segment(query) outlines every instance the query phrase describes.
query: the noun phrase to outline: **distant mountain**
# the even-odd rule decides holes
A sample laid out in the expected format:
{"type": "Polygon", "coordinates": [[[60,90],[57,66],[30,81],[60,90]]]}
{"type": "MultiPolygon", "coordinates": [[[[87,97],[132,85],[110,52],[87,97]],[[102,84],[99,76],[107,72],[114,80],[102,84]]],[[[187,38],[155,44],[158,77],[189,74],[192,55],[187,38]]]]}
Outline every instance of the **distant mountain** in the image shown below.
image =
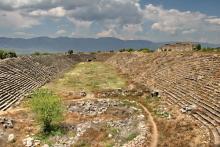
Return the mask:
{"type": "MultiPolygon", "coordinates": [[[[4,48],[14,50],[19,53],[32,53],[36,51],[43,52],[65,52],[70,49],[74,49],[77,51],[96,51],[100,50],[102,51],[117,50],[123,48],[135,48],[133,49],[146,48],[155,49],[165,43],[156,43],[151,41],[145,40],[123,40],[115,38],[109,37],[101,38],[95,39],[97,38],[75,38],[61,37],[57,38],[41,37],[27,39],[19,38],[10,38],[0,37],[0,48],[4,48]]],[[[211,45],[211,44],[208,46],[212,47],[216,47],[220,46],[220,45],[211,45]]]]}
{"type": "Polygon", "coordinates": [[[111,50],[115,50],[123,48],[134,48],[136,49],[146,47],[153,48],[157,48],[157,44],[150,41],[140,40],[122,40],[115,38],[97,38],[99,39],[91,38],[74,38],[62,37],[56,38],[40,37],[28,39],[16,38],[7,38],[1,37],[0,40],[0,48],[2,48],[11,49],[16,51],[19,53],[30,53],[35,51],[50,52],[64,52],[70,49],[74,49],[77,51],[93,51],[104,50],[106,51],[111,50]]]}

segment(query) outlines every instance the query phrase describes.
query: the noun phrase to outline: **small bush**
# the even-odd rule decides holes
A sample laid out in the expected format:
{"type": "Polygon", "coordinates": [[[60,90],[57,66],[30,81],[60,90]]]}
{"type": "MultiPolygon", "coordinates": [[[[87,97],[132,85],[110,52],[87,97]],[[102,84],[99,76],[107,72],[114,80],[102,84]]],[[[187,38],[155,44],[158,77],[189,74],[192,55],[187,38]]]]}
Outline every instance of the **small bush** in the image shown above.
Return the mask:
{"type": "Polygon", "coordinates": [[[195,48],[192,50],[199,51],[202,49],[201,44],[197,44],[195,48]]]}
{"type": "Polygon", "coordinates": [[[33,95],[32,93],[30,104],[32,111],[34,112],[39,123],[41,124],[43,133],[48,134],[50,133],[54,130],[53,126],[61,121],[63,117],[63,109],[64,111],[60,98],[56,95],[54,94],[50,91],[46,89],[39,89],[41,90],[37,90],[33,95]]]}

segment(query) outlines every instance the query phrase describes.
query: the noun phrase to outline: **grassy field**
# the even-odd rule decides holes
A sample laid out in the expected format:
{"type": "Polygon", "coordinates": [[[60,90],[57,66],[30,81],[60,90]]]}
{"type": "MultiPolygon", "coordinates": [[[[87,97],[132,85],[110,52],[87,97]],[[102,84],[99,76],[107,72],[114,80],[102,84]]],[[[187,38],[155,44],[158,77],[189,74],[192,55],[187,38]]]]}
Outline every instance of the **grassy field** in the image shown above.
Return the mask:
{"type": "Polygon", "coordinates": [[[49,88],[55,90],[64,90],[81,91],[85,91],[89,92],[98,90],[113,89],[122,88],[126,86],[126,81],[122,78],[120,76],[113,67],[110,66],[106,64],[98,62],[83,62],[74,66],[70,71],[66,73],[59,79],[55,81],[48,85],[49,88]]]}

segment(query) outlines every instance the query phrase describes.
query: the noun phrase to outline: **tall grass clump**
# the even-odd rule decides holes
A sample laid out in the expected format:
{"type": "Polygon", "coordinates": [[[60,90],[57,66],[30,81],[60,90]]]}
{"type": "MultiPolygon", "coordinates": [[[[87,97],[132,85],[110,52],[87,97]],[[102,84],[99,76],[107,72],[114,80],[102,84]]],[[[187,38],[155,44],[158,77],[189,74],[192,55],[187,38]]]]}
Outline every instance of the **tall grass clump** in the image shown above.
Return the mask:
{"type": "Polygon", "coordinates": [[[37,121],[41,124],[42,130],[44,134],[49,134],[57,128],[55,126],[59,124],[63,117],[64,108],[62,104],[61,100],[58,96],[54,94],[50,91],[46,89],[41,89],[39,90],[38,90],[32,94],[30,102],[30,106],[32,110],[36,116],[37,121]]]}

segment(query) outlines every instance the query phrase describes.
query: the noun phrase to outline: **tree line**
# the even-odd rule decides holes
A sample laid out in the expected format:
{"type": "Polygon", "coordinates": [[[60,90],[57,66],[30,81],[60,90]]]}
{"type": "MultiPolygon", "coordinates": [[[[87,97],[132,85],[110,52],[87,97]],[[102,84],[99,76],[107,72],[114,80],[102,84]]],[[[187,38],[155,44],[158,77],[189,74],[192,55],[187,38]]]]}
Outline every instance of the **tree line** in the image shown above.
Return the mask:
{"type": "Polygon", "coordinates": [[[17,54],[15,52],[11,51],[6,51],[2,49],[0,49],[0,59],[11,58],[17,57],[17,54]]]}

